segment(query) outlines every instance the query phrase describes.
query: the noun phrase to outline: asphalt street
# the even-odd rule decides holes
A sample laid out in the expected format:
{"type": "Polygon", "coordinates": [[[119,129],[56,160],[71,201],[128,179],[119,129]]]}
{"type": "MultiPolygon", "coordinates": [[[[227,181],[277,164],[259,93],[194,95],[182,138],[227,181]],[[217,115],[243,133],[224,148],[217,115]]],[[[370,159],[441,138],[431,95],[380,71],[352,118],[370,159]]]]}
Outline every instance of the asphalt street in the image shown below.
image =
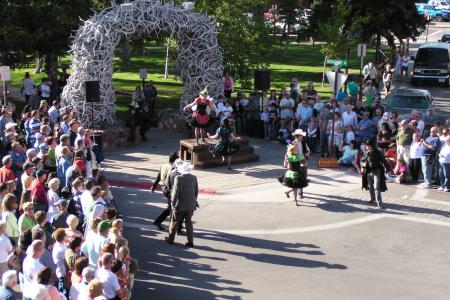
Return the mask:
{"type": "MultiPolygon", "coordinates": [[[[425,89],[429,90],[436,102],[435,109],[435,114],[444,117],[450,117],[450,88],[446,87],[439,86],[435,84],[422,84],[417,87],[412,87],[408,81],[399,83],[393,83],[398,87],[405,87],[425,89]]],[[[450,22],[433,22],[429,25],[428,32],[428,38],[426,32],[415,41],[410,41],[410,56],[415,56],[419,46],[427,42],[438,42],[441,38],[444,33],[448,32],[450,33],[450,22]]],[[[411,73],[413,65],[413,61],[411,61],[409,70],[411,73]]]]}

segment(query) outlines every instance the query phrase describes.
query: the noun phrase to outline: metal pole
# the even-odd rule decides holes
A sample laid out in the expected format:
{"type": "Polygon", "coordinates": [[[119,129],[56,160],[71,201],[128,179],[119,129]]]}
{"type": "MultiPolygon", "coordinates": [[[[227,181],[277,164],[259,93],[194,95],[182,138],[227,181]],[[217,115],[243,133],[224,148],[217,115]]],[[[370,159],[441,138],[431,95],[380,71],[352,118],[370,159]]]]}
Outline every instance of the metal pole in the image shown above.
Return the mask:
{"type": "Polygon", "coordinates": [[[3,88],[4,104],[5,108],[7,105],[7,101],[6,96],[7,92],[6,91],[6,83],[7,82],[3,81],[3,88]]]}
{"type": "Polygon", "coordinates": [[[364,56],[362,55],[361,54],[360,71],[360,78],[359,83],[360,87],[359,92],[359,100],[362,101],[363,91],[363,76],[362,72],[364,61],[364,56]]]}

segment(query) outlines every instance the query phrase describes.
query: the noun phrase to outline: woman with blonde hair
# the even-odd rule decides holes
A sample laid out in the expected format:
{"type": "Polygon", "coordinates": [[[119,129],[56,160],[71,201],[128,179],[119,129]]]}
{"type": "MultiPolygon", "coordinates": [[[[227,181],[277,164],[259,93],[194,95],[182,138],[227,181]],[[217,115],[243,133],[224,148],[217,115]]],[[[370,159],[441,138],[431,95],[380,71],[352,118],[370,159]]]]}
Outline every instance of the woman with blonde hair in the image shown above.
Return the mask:
{"type": "Polygon", "coordinates": [[[31,202],[31,190],[26,190],[22,192],[19,207],[19,213],[22,214],[24,210],[23,206],[24,206],[25,203],[30,202],[31,202]]]}
{"type": "Polygon", "coordinates": [[[66,233],[67,241],[67,243],[69,243],[74,239],[77,237],[81,238],[83,241],[83,234],[77,230],[77,227],[79,223],[79,219],[75,216],[76,215],[70,214],[67,218],[66,222],[69,227],[65,229],[66,233]]]}
{"type": "Polygon", "coordinates": [[[298,144],[295,140],[293,143],[288,146],[287,151],[284,162],[284,167],[288,169],[285,174],[279,177],[279,182],[291,189],[285,192],[287,198],[290,198],[290,193],[293,192],[294,194],[294,201],[298,207],[297,194],[298,188],[302,189],[307,186],[306,173],[303,166],[302,162],[304,159],[303,154],[299,153],[298,148],[298,144]]]}
{"type": "Polygon", "coordinates": [[[0,281],[1,283],[2,274],[8,270],[8,257],[14,249],[10,241],[10,240],[6,234],[6,229],[7,225],[5,221],[6,220],[1,220],[0,223],[0,281]]]}
{"type": "Polygon", "coordinates": [[[109,242],[115,244],[119,238],[122,238],[122,234],[123,220],[121,219],[117,219],[112,222],[112,227],[110,231],[109,230],[108,238],[109,242]]]}
{"type": "Polygon", "coordinates": [[[18,207],[16,195],[9,193],[3,198],[2,203],[2,218],[6,223],[6,233],[10,239],[12,239],[15,243],[15,245],[18,245],[18,240],[20,235],[20,231],[18,225],[18,221],[15,215],[15,211],[18,207]]]}
{"type": "Polygon", "coordinates": [[[48,206],[47,219],[49,223],[51,223],[54,216],[54,215],[58,213],[58,209],[57,204],[60,199],[58,192],[60,185],[60,180],[57,178],[52,178],[48,183],[49,190],[48,190],[47,194],[48,202],[48,206]]]}

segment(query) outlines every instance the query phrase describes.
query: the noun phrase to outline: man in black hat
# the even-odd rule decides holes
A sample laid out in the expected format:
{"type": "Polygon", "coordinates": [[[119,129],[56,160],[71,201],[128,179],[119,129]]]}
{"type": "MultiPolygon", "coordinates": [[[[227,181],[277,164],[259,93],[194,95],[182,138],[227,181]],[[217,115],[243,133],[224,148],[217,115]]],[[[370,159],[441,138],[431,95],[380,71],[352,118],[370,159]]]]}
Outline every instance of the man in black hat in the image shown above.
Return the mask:
{"type": "Polygon", "coordinates": [[[385,178],[385,169],[388,171],[389,167],[383,155],[379,150],[374,147],[374,143],[371,139],[367,139],[364,144],[366,151],[361,159],[362,181],[362,188],[370,191],[371,201],[370,199],[369,204],[376,204],[377,208],[382,208],[382,198],[381,193],[387,190],[385,178]]]}

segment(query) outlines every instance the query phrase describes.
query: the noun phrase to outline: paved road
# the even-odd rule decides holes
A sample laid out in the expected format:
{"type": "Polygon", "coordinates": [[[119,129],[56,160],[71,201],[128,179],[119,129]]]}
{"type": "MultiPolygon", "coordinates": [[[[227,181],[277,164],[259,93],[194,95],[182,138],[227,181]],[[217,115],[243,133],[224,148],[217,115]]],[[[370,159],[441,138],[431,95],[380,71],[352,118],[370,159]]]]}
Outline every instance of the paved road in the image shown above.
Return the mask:
{"type": "MultiPolygon", "coordinates": [[[[450,260],[448,235],[450,228],[450,195],[413,187],[389,184],[389,191],[383,195],[387,205],[387,209],[381,212],[365,205],[369,193],[360,190],[360,179],[354,172],[342,169],[332,170],[319,170],[313,160],[309,174],[311,181],[301,206],[297,207],[282,194],[285,189],[275,179],[281,171],[281,158],[285,148],[277,144],[252,139],[263,162],[235,166],[233,173],[221,168],[195,171],[201,187],[215,190],[216,194],[201,194],[200,208],[194,216],[196,232],[195,249],[184,249],[185,236],[177,237],[175,246],[166,245],[163,240],[164,235],[151,224],[166,204],[160,192],[152,194],[146,189],[115,187],[114,191],[126,220],[126,235],[130,241],[133,256],[139,259],[141,270],[138,274],[134,299],[395,299],[445,299],[450,291],[448,283],[450,272],[447,267],[450,260]]],[[[109,153],[106,165],[110,177],[149,184],[159,165],[167,159],[166,154],[176,148],[177,137],[163,130],[151,129],[149,144],[109,153]]]]}
{"type": "MultiPolygon", "coordinates": [[[[436,101],[435,111],[437,115],[444,117],[450,117],[450,88],[446,87],[438,86],[434,84],[428,84],[426,85],[422,85],[416,88],[428,89],[436,101]]],[[[426,32],[415,41],[410,43],[410,55],[414,57],[416,53],[419,46],[426,42],[437,42],[441,39],[442,35],[446,32],[450,32],[450,23],[446,22],[434,22],[429,26],[428,35],[428,39],[426,36],[426,32]]],[[[401,83],[393,83],[397,86],[408,87],[412,87],[409,82],[401,83]]],[[[411,60],[410,68],[410,72],[412,71],[413,63],[411,60]]]]}

